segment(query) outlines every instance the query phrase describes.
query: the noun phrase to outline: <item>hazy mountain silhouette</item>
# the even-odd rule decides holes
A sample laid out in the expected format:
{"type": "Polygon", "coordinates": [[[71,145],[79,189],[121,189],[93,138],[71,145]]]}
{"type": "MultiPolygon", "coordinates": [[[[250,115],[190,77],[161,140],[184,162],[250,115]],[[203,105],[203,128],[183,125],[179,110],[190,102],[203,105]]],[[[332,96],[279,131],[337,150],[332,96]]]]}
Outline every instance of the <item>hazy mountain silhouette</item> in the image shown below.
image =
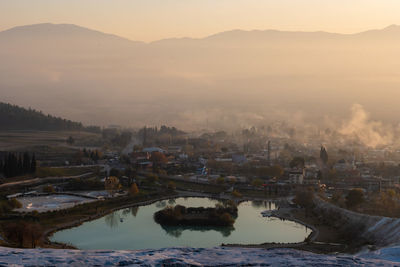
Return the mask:
{"type": "Polygon", "coordinates": [[[272,119],[290,118],[295,113],[300,122],[305,118],[320,122],[327,116],[344,116],[353,102],[361,103],[378,118],[387,117],[396,120],[394,114],[400,111],[395,99],[400,98],[398,58],[400,51],[400,27],[395,25],[379,30],[372,30],[355,34],[341,34],[322,32],[289,32],[273,30],[257,31],[233,30],[198,39],[190,38],[168,39],[150,43],[137,42],[70,24],[39,24],[13,28],[0,33],[0,100],[44,110],[49,113],[90,124],[102,124],[117,123],[127,125],[160,124],[174,124],[182,128],[213,126],[220,127],[252,125],[272,119]]]}
{"type": "Polygon", "coordinates": [[[66,41],[64,40],[72,41],[77,40],[84,42],[92,43],[95,41],[99,42],[99,46],[104,42],[116,44],[121,44],[128,45],[139,44],[143,42],[135,42],[112,34],[108,34],[86,28],[71,24],[58,24],[44,23],[42,24],[38,24],[16,27],[0,32],[0,40],[3,42],[20,42],[21,40],[25,40],[29,42],[47,42],[66,41]]]}

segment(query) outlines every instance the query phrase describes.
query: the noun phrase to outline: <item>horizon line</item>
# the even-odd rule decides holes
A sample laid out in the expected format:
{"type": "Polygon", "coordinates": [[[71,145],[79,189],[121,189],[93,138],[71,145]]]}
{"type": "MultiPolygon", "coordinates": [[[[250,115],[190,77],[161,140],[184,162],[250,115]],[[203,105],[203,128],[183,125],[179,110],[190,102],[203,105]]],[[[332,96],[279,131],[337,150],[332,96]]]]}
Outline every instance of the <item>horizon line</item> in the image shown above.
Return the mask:
{"type": "Polygon", "coordinates": [[[170,40],[180,40],[184,39],[195,40],[201,40],[205,39],[225,33],[233,32],[237,31],[246,32],[265,32],[269,31],[273,32],[292,33],[321,33],[341,35],[348,36],[360,34],[372,31],[380,31],[391,28],[396,27],[400,27],[400,25],[396,24],[391,24],[387,26],[380,28],[373,28],[361,31],[354,32],[350,33],[345,33],[335,32],[320,30],[311,30],[307,31],[303,30],[291,30],[267,29],[242,29],[238,28],[217,32],[201,37],[191,37],[187,36],[179,37],[169,37],[150,41],[134,40],[130,38],[113,33],[102,31],[97,29],[84,26],[78,24],[68,23],[60,23],[44,22],[42,23],[38,23],[21,25],[1,30],[0,29],[0,33],[10,31],[15,29],[33,26],[44,25],[68,25],[73,26],[100,33],[114,36],[123,39],[134,42],[140,42],[145,44],[149,44],[156,43],[161,41],[170,40]]]}

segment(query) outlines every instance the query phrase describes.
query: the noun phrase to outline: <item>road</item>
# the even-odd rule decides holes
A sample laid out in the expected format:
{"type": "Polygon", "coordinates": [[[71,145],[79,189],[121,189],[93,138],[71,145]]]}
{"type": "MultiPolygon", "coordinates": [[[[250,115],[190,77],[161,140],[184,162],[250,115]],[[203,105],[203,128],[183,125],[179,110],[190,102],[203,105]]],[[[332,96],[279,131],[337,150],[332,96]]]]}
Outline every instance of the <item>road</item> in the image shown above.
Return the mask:
{"type": "Polygon", "coordinates": [[[93,174],[92,172],[88,172],[83,174],[74,176],[56,177],[35,178],[32,179],[19,181],[6,183],[0,185],[0,189],[13,186],[24,185],[29,185],[37,183],[42,183],[58,181],[62,180],[73,179],[79,178],[86,177],[93,174]]]}

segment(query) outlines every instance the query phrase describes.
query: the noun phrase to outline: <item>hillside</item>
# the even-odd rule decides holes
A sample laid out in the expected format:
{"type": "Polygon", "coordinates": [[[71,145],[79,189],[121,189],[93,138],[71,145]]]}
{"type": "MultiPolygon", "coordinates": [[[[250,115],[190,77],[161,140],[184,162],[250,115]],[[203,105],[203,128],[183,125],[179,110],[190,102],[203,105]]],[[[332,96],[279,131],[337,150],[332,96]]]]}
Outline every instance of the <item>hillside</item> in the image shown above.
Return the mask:
{"type": "Polygon", "coordinates": [[[26,109],[18,106],[0,102],[0,130],[29,130],[52,131],[85,131],[96,130],[93,128],[88,128],[84,127],[81,123],[68,120],[61,118],[43,114],[41,111],[37,111],[33,109],[26,109]]]}
{"type": "Polygon", "coordinates": [[[303,121],[321,123],[348,116],[350,107],[355,103],[361,104],[377,119],[383,118],[391,122],[396,121],[400,108],[396,101],[400,96],[400,70],[397,58],[400,54],[400,27],[395,25],[382,29],[353,34],[343,34],[320,32],[293,32],[272,30],[252,31],[237,30],[224,32],[200,39],[183,38],[162,40],[150,43],[136,42],[74,25],[62,24],[38,24],[14,28],[0,33],[0,95],[4,101],[38,107],[51,113],[63,114],[69,118],[87,123],[102,125],[114,124],[134,126],[167,124],[186,129],[207,127],[216,129],[265,124],[269,120],[293,120],[293,113],[299,120],[293,123],[305,125],[303,121]]]}

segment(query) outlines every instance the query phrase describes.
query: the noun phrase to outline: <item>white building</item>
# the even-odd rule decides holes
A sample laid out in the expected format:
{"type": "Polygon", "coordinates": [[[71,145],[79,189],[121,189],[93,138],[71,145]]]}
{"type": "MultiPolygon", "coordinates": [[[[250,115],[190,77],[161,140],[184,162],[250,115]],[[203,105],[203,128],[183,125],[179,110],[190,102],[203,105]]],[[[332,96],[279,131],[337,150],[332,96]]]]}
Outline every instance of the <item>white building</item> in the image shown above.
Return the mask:
{"type": "Polygon", "coordinates": [[[305,169],[294,169],[289,172],[289,183],[294,184],[303,184],[305,175],[305,169]]]}

